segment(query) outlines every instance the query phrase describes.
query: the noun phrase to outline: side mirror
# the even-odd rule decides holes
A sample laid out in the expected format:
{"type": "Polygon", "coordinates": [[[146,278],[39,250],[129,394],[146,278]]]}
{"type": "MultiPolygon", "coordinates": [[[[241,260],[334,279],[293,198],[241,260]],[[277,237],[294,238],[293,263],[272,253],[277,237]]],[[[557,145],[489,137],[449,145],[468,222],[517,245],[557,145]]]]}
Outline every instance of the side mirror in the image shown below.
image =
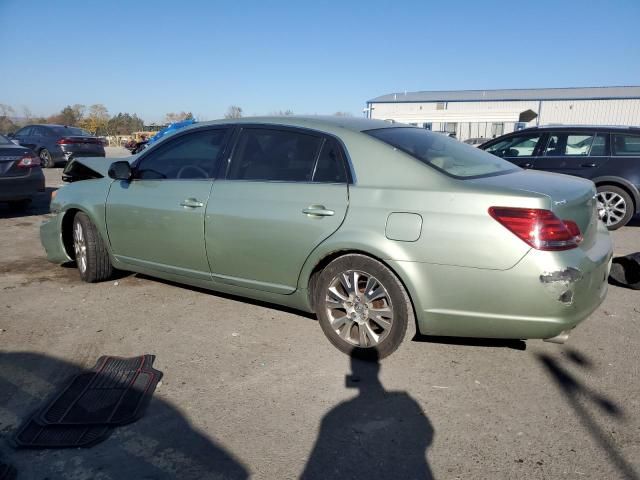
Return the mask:
{"type": "Polygon", "coordinates": [[[118,161],[111,164],[108,171],[108,176],[113,179],[118,180],[130,181],[132,174],[131,165],[126,161],[118,161]]]}

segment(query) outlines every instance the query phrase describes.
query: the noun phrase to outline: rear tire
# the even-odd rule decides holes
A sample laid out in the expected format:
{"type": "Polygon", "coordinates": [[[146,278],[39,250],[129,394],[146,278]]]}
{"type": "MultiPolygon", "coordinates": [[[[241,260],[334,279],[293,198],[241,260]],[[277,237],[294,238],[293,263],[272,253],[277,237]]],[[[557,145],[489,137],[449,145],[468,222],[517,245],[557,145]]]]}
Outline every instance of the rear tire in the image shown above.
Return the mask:
{"type": "Polygon", "coordinates": [[[96,227],[85,213],[80,212],[75,215],[73,222],[73,243],[76,260],[81,279],[86,282],[91,283],[103,281],[108,279],[112,276],[113,268],[105,245],[96,227]]]}
{"type": "Polygon", "coordinates": [[[331,343],[341,351],[352,356],[370,360],[375,360],[386,357],[395,351],[403,341],[407,328],[410,313],[412,308],[404,287],[392,271],[380,262],[362,254],[349,254],[338,258],[329,263],[320,274],[314,288],[314,304],[321,328],[331,343]]]}
{"type": "Polygon", "coordinates": [[[597,187],[597,196],[599,215],[609,230],[616,230],[622,227],[628,223],[634,215],[635,207],[633,200],[629,194],[623,189],[619,187],[611,185],[601,185],[597,187]]]}
{"type": "Polygon", "coordinates": [[[39,153],[39,157],[41,162],[41,166],[44,168],[53,168],[55,165],[51,156],[50,152],[45,148],[43,148],[39,153]]]}

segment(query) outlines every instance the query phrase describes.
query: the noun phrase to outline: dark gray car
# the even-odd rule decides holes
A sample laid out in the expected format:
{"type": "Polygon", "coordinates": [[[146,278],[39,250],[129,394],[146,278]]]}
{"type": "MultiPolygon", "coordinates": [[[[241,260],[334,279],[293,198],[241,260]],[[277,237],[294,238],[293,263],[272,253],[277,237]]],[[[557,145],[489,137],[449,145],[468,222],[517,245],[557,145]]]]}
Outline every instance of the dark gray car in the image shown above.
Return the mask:
{"type": "Polygon", "coordinates": [[[45,181],[39,159],[32,150],[12,143],[5,137],[0,134],[0,202],[8,202],[11,209],[21,209],[26,208],[32,198],[37,192],[45,190],[45,181]]]}
{"type": "Polygon", "coordinates": [[[75,157],[105,157],[104,143],[101,139],[78,127],[44,124],[46,125],[27,125],[10,136],[21,145],[31,149],[38,154],[43,167],[51,168],[60,163],[65,163],[75,157]]]}

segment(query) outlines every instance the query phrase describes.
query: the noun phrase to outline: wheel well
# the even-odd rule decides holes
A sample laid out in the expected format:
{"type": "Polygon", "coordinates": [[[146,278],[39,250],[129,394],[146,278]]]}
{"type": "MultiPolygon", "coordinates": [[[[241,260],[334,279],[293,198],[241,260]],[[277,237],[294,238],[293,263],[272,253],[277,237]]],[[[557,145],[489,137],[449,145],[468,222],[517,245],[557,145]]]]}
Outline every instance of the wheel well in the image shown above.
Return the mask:
{"type": "Polygon", "coordinates": [[[634,194],[628,187],[623,184],[612,181],[604,181],[596,183],[596,187],[605,186],[605,185],[612,186],[619,188],[623,190],[628,194],[631,199],[633,203],[633,209],[634,215],[637,210],[638,204],[637,206],[636,199],[634,194]]]}
{"type": "Polygon", "coordinates": [[[315,266],[309,278],[308,289],[309,301],[315,313],[315,288],[320,274],[325,267],[334,260],[342,256],[350,254],[357,254],[366,256],[381,263],[391,271],[402,285],[409,300],[416,328],[417,328],[417,318],[414,303],[409,290],[403,280],[391,266],[383,260],[364,251],[356,250],[340,250],[331,253],[321,259],[315,266]]]}
{"type": "Polygon", "coordinates": [[[70,258],[75,259],[75,254],[73,246],[73,221],[76,214],[81,211],[78,209],[70,209],[66,211],[62,221],[62,237],[63,245],[67,254],[70,258]]]}

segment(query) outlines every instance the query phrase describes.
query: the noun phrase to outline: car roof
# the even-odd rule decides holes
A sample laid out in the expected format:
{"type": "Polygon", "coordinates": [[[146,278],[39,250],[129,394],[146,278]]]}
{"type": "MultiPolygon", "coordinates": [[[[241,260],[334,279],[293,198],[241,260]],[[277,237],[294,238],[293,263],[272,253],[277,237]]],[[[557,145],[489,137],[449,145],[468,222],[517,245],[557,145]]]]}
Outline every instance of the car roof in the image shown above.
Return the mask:
{"type": "Polygon", "coordinates": [[[593,125],[564,125],[547,125],[534,127],[530,127],[525,129],[514,132],[515,133],[530,131],[549,130],[594,130],[627,131],[640,131],[640,127],[632,126],[627,126],[593,125]]]}
{"type": "Polygon", "coordinates": [[[367,130],[384,128],[405,127],[412,128],[412,126],[399,123],[391,123],[387,121],[353,117],[311,115],[306,116],[291,115],[293,116],[274,116],[252,117],[244,117],[236,119],[229,119],[200,122],[185,128],[195,128],[207,125],[230,124],[249,124],[253,123],[282,126],[288,126],[321,130],[331,129],[332,130],[341,128],[355,132],[361,132],[367,130]]]}

